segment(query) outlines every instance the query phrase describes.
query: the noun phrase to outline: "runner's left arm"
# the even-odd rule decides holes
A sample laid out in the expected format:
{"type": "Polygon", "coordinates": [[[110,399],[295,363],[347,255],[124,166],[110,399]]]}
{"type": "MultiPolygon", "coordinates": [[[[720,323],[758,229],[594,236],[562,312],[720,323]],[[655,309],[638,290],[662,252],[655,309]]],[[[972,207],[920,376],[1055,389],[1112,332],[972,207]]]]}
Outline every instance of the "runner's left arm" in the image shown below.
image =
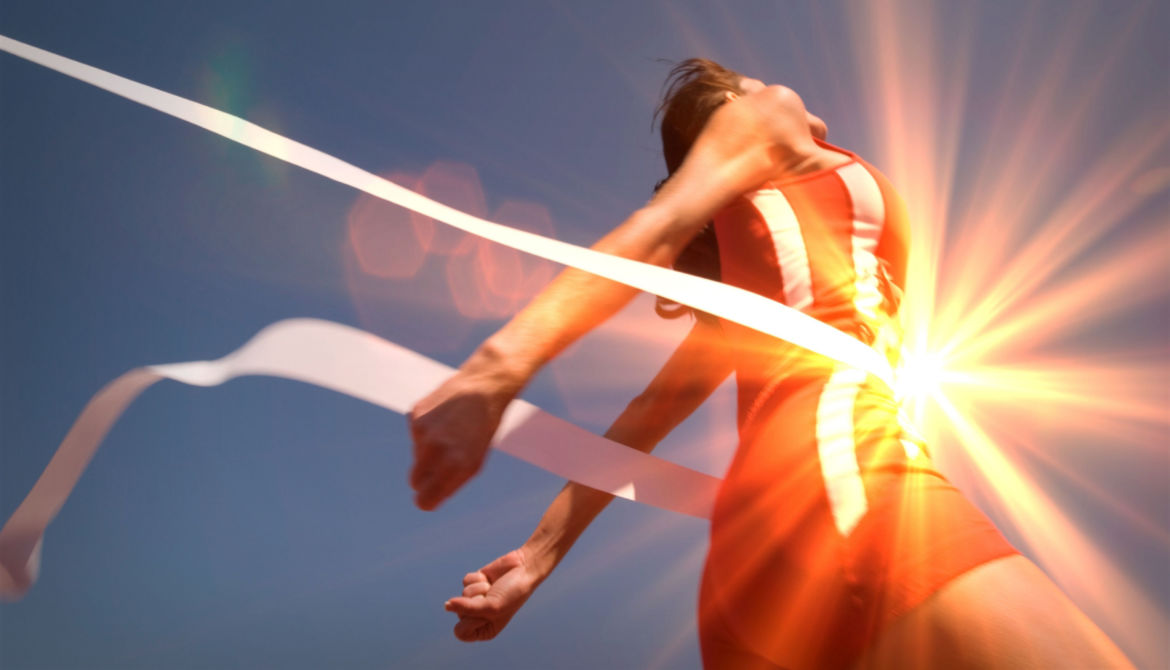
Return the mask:
{"type": "MultiPolygon", "coordinates": [[[[432,510],[479,471],[504,409],[536,372],[569,344],[619,310],[638,292],[634,288],[578,270],[567,269],[471,356],[454,376],[417,404],[410,414],[410,426],[416,454],[410,478],[419,508],[432,510]]],[[[638,210],[592,248],[599,251],[657,265],[667,265],[717,211],[743,193],[804,164],[819,152],[809,133],[805,110],[794,93],[781,87],[771,87],[726,104],[713,114],[683,163],[649,204],[638,210]]]]}

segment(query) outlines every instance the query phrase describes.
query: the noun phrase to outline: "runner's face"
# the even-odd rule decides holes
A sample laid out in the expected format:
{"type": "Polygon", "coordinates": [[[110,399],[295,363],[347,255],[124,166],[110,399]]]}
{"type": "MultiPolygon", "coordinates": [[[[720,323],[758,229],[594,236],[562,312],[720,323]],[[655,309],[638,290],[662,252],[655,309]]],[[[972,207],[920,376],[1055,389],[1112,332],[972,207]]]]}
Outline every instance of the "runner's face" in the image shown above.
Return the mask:
{"type": "MultiPolygon", "coordinates": [[[[808,125],[811,134],[818,139],[823,140],[827,137],[827,124],[819,117],[806,111],[808,125]]],[[[745,95],[762,90],[767,87],[761,80],[745,77],[740,80],[739,86],[745,95]]],[[[739,97],[729,93],[729,98],[732,99],[739,97]]]]}

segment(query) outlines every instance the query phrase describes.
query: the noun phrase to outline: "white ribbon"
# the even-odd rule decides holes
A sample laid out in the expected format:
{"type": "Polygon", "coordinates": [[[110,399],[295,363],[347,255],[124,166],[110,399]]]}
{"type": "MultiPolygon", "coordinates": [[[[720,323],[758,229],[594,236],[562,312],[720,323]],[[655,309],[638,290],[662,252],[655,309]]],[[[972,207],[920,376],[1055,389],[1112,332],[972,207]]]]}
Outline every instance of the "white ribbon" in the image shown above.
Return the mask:
{"type": "MultiPolygon", "coordinates": [[[[267,326],[238,350],[217,360],[158,365],[134,369],[113,380],[97,393],[84,408],[36,484],[0,532],[0,599],[20,598],[37,578],[43,533],[67,499],[109,429],[135,397],[162,378],[199,386],[215,386],[242,375],[264,375],[291,379],[327,388],[403,414],[454,372],[451,368],[359,329],[318,319],[290,319],[267,326]]],[[[508,406],[492,446],[557,475],[621,497],[700,518],[708,518],[720,479],[612,442],[543,411],[524,400],[515,400],[508,406]]]]}
{"type": "Polygon", "coordinates": [[[695,308],[788,341],[874,375],[893,387],[893,375],[887,360],[860,341],[797,310],[750,291],[684,273],[603,253],[487,221],[441,204],[320,151],[260,127],[238,117],[0,35],[0,49],[176,117],[267,154],[483,238],[556,262],[595,274],[695,308]]]}
{"type": "MultiPolygon", "coordinates": [[[[161,377],[208,387],[245,373],[286,377],[320,385],[402,412],[452,372],[448,368],[361,331],[322,321],[292,320],[269,326],[240,350],[218,361],[186,363],[135,369],[114,380],[95,395],[74,424],[36,485],[0,532],[0,597],[20,597],[36,578],[43,530],[60,509],[107,431],[130,402],[161,377]]],[[[760,295],[728,285],[580,247],[480,219],[441,204],[327,154],[226,113],[0,35],[0,49],[153,108],[290,163],[492,241],[661,296],[788,341],[879,377],[892,387],[892,374],[887,360],[863,343],[809,316],[760,295]]],[[[521,400],[510,405],[495,446],[563,477],[631,499],[701,517],[707,516],[719,480],[612,443],[549,415],[521,400]]]]}

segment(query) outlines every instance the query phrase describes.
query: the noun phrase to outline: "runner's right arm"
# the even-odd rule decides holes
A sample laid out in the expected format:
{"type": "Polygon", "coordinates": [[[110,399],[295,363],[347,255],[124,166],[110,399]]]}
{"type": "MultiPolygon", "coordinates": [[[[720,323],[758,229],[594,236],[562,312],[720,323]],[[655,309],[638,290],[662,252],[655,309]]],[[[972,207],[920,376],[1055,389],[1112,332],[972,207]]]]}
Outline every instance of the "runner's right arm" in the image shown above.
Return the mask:
{"type": "MultiPolygon", "coordinates": [[[[591,522],[612,499],[612,495],[570,481],[550,504],[532,535],[524,545],[465,577],[463,594],[448,601],[444,607],[460,616],[455,635],[465,641],[486,640],[495,637],[534,591],[551,573],[591,522]]],[[[719,386],[732,370],[732,360],[724,347],[719,326],[700,318],[685,339],[642,394],[633,400],[605,434],[606,438],[648,453],[674,428],[692,413],[719,386]]]]}

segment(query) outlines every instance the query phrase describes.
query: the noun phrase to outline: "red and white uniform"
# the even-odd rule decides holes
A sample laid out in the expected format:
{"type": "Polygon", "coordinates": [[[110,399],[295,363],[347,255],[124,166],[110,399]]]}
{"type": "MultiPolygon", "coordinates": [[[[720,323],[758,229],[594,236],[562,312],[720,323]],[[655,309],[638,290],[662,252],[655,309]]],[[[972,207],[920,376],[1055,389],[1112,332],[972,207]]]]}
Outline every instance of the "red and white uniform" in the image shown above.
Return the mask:
{"type": "MultiPolygon", "coordinates": [[[[737,364],[740,445],[716,503],[700,602],[700,636],[708,668],[751,662],[793,669],[847,667],[889,621],[912,608],[952,578],[988,560],[1016,553],[988,520],[935,471],[923,446],[902,427],[892,391],[879,379],[745,327],[723,321],[724,334],[737,364]]],[[[904,205],[883,175],[851,153],[824,145],[849,157],[845,164],[773,184],[743,196],[714,217],[723,281],[783,302],[871,344],[894,320],[906,274],[910,231],[904,205]]]]}

